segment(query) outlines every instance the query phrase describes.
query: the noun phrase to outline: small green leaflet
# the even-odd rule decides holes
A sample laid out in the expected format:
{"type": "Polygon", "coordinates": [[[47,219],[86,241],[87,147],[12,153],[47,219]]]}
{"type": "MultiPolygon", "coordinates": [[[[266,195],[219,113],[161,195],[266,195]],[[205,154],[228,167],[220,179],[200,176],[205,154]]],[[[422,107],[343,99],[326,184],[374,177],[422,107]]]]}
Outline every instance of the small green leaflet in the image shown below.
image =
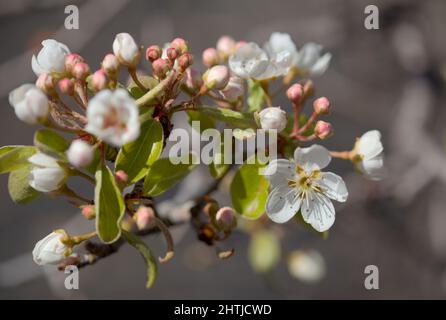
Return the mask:
{"type": "Polygon", "coordinates": [[[193,164],[193,159],[192,154],[188,155],[188,159],[187,163],[183,163],[173,164],[169,158],[161,158],[156,161],[152,164],[146,177],[144,183],[144,194],[151,196],[156,196],[166,191],[174,186],[187,176],[196,166],[196,164],[193,164]]]}
{"type": "Polygon", "coordinates": [[[38,150],[33,146],[5,146],[0,149],[0,174],[6,173],[23,168],[29,166],[28,158],[35,154],[38,150]]]}
{"type": "Polygon", "coordinates": [[[134,183],[144,177],[149,170],[149,168],[159,157],[162,151],[163,145],[163,130],[161,125],[158,121],[150,119],[144,122],[141,127],[141,133],[137,140],[127,144],[122,147],[117,157],[115,172],[121,170],[125,172],[128,175],[130,183],[134,183]]]}
{"type": "Polygon", "coordinates": [[[122,229],[122,237],[131,245],[138,250],[141,255],[144,259],[146,265],[147,271],[147,277],[146,288],[150,288],[153,284],[156,278],[157,272],[157,264],[148,246],[139,238],[135,235],[122,229]]]}
{"type": "Polygon", "coordinates": [[[96,172],[95,202],[96,212],[96,228],[100,239],[105,243],[111,243],[115,241],[120,237],[121,233],[120,223],[125,212],[125,207],[123,198],[119,189],[116,185],[114,176],[110,169],[103,163],[96,172]]]}
{"type": "Polygon", "coordinates": [[[233,179],[230,187],[230,191],[233,207],[239,213],[245,218],[250,219],[257,219],[265,212],[265,206],[268,195],[268,188],[269,184],[266,178],[258,172],[262,166],[257,162],[254,164],[243,164],[236,173],[233,179]]]}

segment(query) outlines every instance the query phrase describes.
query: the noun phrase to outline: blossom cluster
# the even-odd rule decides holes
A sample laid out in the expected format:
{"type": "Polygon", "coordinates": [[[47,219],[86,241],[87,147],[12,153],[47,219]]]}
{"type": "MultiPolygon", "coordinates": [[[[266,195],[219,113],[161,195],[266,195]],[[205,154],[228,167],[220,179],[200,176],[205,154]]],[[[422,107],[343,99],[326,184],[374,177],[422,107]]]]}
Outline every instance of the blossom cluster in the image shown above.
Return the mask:
{"type": "MultiPolygon", "coordinates": [[[[226,239],[236,229],[239,218],[253,224],[267,216],[272,222],[282,224],[297,216],[296,222],[307,224],[318,232],[326,232],[335,222],[335,207],[331,201],[345,202],[348,198],[348,189],[342,177],[334,173],[323,171],[334,157],[351,161],[358,172],[373,180],[382,178],[383,148],[380,131],[371,130],[359,137],[349,151],[331,151],[319,144],[333,135],[332,124],[322,119],[333,111],[332,103],[326,96],[315,97],[315,85],[312,78],[321,76],[328,68],[333,56],[319,44],[306,43],[299,50],[289,34],[275,33],[261,46],[253,42],[237,41],[228,36],[221,37],[215,45],[202,52],[203,73],[193,66],[194,60],[186,40],[177,38],[163,46],[153,44],[144,49],[129,33],[119,33],[114,39],[111,52],[105,55],[95,72],[80,54],[71,52],[67,45],[52,39],[44,40],[38,54],[32,57],[31,66],[37,77],[35,83],[23,84],[9,94],[9,101],[19,119],[26,123],[43,127],[35,131],[34,146],[7,146],[0,149],[1,173],[10,173],[10,195],[16,203],[27,203],[43,193],[53,196],[63,196],[89,220],[95,220],[95,230],[87,234],[71,236],[63,230],[56,230],[37,243],[33,252],[34,261],[38,264],[81,264],[82,260],[74,247],[97,236],[105,245],[123,239],[142,252],[150,268],[156,268],[148,246],[136,235],[157,227],[167,239],[168,251],[160,261],[165,262],[173,257],[173,244],[168,226],[176,222],[176,217],[160,215],[156,207],[156,197],[174,186],[194,169],[194,165],[175,164],[160,155],[173,127],[172,116],[178,112],[185,112],[190,119],[218,128],[217,123],[242,130],[257,129],[277,132],[277,141],[280,157],[267,163],[243,164],[238,169],[216,162],[209,165],[210,173],[217,182],[230,178],[229,172],[234,172],[230,187],[232,206],[221,206],[211,196],[212,190],[190,208],[190,219],[199,239],[210,245],[226,239]],[[92,197],[86,197],[71,189],[68,184],[72,177],[79,177],[93,184],[92,197]],[[273,98],[285,93],[290,106],[276,106],[273,98]],[[141,58],[151,64],[151,72],[138,68],[141,58]],[[310,100],[313,108],[308,115],[303,112],[310,100]],[[127,70],[129,80],[123,80],[123,70],[127,70]]],[[[90,251],[86,256],[90,262],[101,257],[90,251]]],[[[218,254],[223,258],[230,256],[233,250],[218,254]]],[[[239,139],[247,139],[248,134],[241,134],[239,139]]],[[[248,233],[257,228],[245,229],[248,233]]]]}

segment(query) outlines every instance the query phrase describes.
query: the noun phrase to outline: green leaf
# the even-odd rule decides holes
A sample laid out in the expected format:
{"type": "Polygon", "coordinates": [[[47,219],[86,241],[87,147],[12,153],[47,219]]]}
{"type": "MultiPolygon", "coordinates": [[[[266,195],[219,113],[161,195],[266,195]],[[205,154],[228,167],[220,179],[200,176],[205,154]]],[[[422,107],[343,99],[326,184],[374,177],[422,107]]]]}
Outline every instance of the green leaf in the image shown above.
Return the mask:
{"type": "Polygon", "coordinates": [[[223,108],[218,108],[203,106],[198,109],[198,111],[215,120],[222,121],[232,125],[236,127],[241,128],[256,127],[256,125],[253,114],[249,113],[243,113],[229,109],[223,108]]]}
{"type": "Polygon", "coordinates": [[[236,173],[231,183],[230,190],[232,202],[234,209],[244,217],[248,219],[257,219],[264,213],[266,201],[268,196],[268,188],[269,184],[266,178],[258,172],[262,166],[256,162],[255,164],[243,164],[236,173]]]}
{"type": "Polygon", "coordinates": [[[29,166],[28,158],[37,152],[36,148],[33,146],[7,146],[0,148],[0,174],[6,173],[23,168],[29,166]]]}
{"type": "Polygon", "coordinates": [[[270,231],[266,230],[262,230],[253,234],[251,238],[248,250],[248,255],[250,263],[255,272],[261,273],[265,273],[270,271],[277,265],[280,260],[281,255],[281,251],[280,242],[276,235],[270,231]]]}
{"type": "Polygon", "coordinates": [[[156,278],[157,272],[157,266],[156,261],[153,256],[148,246],[139,238],[135,235],[122,229],[122,235],[125,240],[131,245],[138,250],[141,255],[144,259],[147,269],[147,277],[146,288],[150,288],[153,284],[156,278]]]}
{"type": "Polygon", "coordinates": [[[64,138],[54,131],[47,129],[42,129],[35,132],[34,138],[34,143],[37,148],[41,151],[47,153],[53,153],[60,154],[65,152],[69,148],[69,144],[64,138]]]}
{"type": "MultiPolygon", "coordinates": [[[[155,78],[145,75],[139,75],[138,73],[138,80],[149,90],[153,88],[159,83],[155,78]]],[[[146,93],[132,80],[127,89],[132,97],[135,99],[138,99],[144,95],[146,93]]]]}
{"type": "Polygon", "coordinates": [[[115,241],[120,237],[121,233],[120,223],[125,212],[124,200],[119,189],[116,185],[114,176],[110,169],[103,163],[100,168],[96,172],[95,202],[96,212],[96,228],[100,239],[105,243],[111,243],[115,241]]]}
{"type": "Polygon", "coordinates": [[[128,175],[130,183],[134,183],[144,177],[149,170],[150,165],[154,163],[159,157],[163,148],[163,130],[161,124],[155,120],[148,120],[142,124],[140,136],[134,141],[123,146],[120,151],[117,157],[115,171],[122,170],[128,175]]]}
{"type": "Polygon", "coordinates": [[[215,124],[214,120],[210,117],[201,112],[194,110],[189,110],[191,111],[187,111],[188,119],[190,126],[192,126],[192,121],[199,121],[200,123],[200,133],[207,129],[215,128],[215,124]]]}
{"type": "Polygon", "coordinates": [[[188,164],[179,163],[177,164],[173,164],[170,158],[161,158],[154,162],[151,166],[144,182],[144,194],[151,196],[156,196],[166,191],[174,186],[188,175],[196,166],[193,162],[191,153],[188,157],[188,164]]]}
{"type": "Polygon", "coordinates": [[[248,99],[247,97],[248,111],[250,112],[254,112],[260,110],[263,106],[265,102],[265,94],[264,90],[261,85],[260,82],[249,79],[248,82],[248,99]]]}
{"type": "Polygon", "coordinates": [[[29,184],[29,178],[31,167],[32,166],[28,166],[12,172],[11,172],[9,176],[8,183],[8,188],[9,194],[13,202],[20,204],[27,204],[36,198],[41,194],[37,190],[33,189],[29,184]]]}

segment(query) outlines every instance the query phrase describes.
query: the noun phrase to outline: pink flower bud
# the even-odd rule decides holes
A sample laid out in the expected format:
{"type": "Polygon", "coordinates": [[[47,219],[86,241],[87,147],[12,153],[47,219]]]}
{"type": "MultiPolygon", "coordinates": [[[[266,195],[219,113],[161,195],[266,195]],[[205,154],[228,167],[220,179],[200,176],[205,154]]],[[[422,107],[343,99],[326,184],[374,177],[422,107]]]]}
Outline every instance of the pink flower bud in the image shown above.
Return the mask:
{"type": "Polygon", "coordinates": [[[320,120],[316,123],[314,130],[314,134],[320,139],[323,140],[329,137],[333,133],[332,128],[330,123],[320,120]]]}
{"type": "Polygon", "coordinates": [[[185,83],[187,87],[188,88],[193,91],[197,91],[202,87],[203,83],[203,81],[200,73],[196,70],[192,68],[188,68],[186,71],[186,81],[185,83]]]}
{"type": "Polygon", "coordinates": [[[94,219],[96,216],[95,208],[94,205],[86,205],[81,207],[82,211],[81,211],[83,216],[87,219],[90,220],[94,219]]]}
{"type": "Polygon", "coordinates": [[[96,91],[100,91],[106,89],[108,85],[108,80],[105,71],[102,69],[100,69],[93,73],[92,78],[92,85],[94,90],[96,91]]]}
{"type": "Polygon", "coordinates": [[[165,60],[161,58],[159,58],[152,63],[152,67],[154,75],[158,77],[160,79],[164,79],[167,73],[170,69],[170,64],[165,60]]]}
{"type": "Polygon", "coordinates": [[[185,53],[178,58],[178,65],[180,69],[180,71],[184,71],[183,72],[193,64],[193,58],[191,54],[187,53],[185,53]]]}
{"type": "Polygon", "coordinates": [[[228,67],[221,65],[217,65],[208,70],[203,77],[204,79],[205,85],[210,89],[214,89],[221,90],[225,88],[229,81],[230,76],[230,72],[228,67]]]}
{"type": "Polygon", "coordinates": [[[227,231],[235,227],[236,225],[235,213],[233,208],[229,207],[222,207],[217,211],[216,216],[216,221],[219,227],[224,230],[227,231]]]}
{"type": "Polygon", "coordinates": [[[325,97],[321,97],[321,98],[316,99],[313,104],[313,106],[315,113],[320,114],[329,114],[330,112],[330,104],[329,100],[325,97]]]}
{"type": "Polygon", "coordinates": [[[153,45],[149,47],[148,47],[146,51],[146,59],[151,62],[152,62],[160,58],[162,54],[162,52],[161,48],[157,45],[153,45]]]}
{"type": "Polygon", "coordinates": [[[89,65],[83,62],[79,62],[75,64],[72,70],[72,73],[75,78],[79,80],[85,80],[85,78],[90,74],[90,70],[89,65]]]}
{"type": "Polygon", "coordinates": [[[71,96],[74,92],[74,84],[72,80],[67,78],[62,78],[58,83],[59,90],[63,93],[71,96]]]}
{"type": "Polygon", "coordinates": [[[226,59],[234,53],[236,49],[236,43],[234,39],[232,37],[228,36],[223,36],[218,40],[216,48],[224,60],[225,59],[226,59]]]}
{"type": "Polygon", "coordinates": [[[115,175],[116,180],[121,183],[127,183],[128,181],[128,175],[122,170],[120,170],[116,172],[115,175]]]}
{"type": "Polygon", "coordinates": [[[75,65],[80,62],[84,62],[84,59],[79,55],[75,53],[70,53],[65,56],[65,69],[69,72],[71,73],[72,72],[75,65]]]}
{"type": "Polygon", "coordinates": [[[110,53],[105,56],[102,62],[102,68],[105,72],[108,77],[112,78],[116,77],[120,67],[120,65],[119,61],[115,55],[110,53]]]}
{"type": "Polygon", "coordinates": [[[172,61],[172,62],[176,60],[179,55],[179,50],[173,47],[169,47],[171,48],[168,48],[166,53],[169,60],[172,61]]]}
{"type": "Polygon", "coordinates": [[[303,94],[303,87],[299,84],[293,84],[292,86],[288,88],[287,92],[286,92],[288,99],[294,103],[298,103],[301,101],[303,94]]]}
{"type": "Polygon", "coordinates": [[[241,40],[242,41],[238,41],[236,44],[235,48],[236,50],[241,47],[248,43],[247,41],[241,40]]]}
{"type": "Polygon", "coordinates": [[[51,75],[46,73],[42,73],[38,78],[36,82],[36,86],[40,89],[47,94],[54,92],[54,79],[51,75]]]}
{"type": "Polygon", "coordinates": [[[154,213],[152,208],[151,208],[143,206],[139,207],[133,218],[134,218],[135,221],[138,229],[141,230],[147,229],[150,225],[153,219],[154,213]]]}
{"type": "Polygon", "coordinates": [[[209,68],[219,63],[219,56],[217,50],[214,48],[208,48],[204,50],[202,56],[202,61],[205,66],[209,68]]]}
{"type": "Polygon", "coordinates": [[[175,48],[178,49],[178,50],[180,54],[184,54],[184,53],[188,52],[188,45],[186,41],[184,39],[180,38],[176,38],[171,42],[170,46],[175,48]]]}

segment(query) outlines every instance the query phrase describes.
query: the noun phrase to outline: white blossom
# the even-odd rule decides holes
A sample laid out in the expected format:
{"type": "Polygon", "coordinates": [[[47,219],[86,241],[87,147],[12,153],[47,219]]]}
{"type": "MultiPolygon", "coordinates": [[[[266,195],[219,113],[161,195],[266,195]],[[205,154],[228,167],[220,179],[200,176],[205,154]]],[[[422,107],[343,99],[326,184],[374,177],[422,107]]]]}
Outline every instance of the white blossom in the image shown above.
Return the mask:
{"type": "Polygon", "coordinates": [[[140,54],[140,49],[136,43],[131,35],[127,33],[120,33],[116,35],[113,44],[113,51],[115,55],[118,59],[121,64],[132,67],[136,66],[139,60],[140,54]]]}
{"type": "Polygon", "coordinates": [[[43,73],[50,73],[52,72],[61,73],[65,71],[65,56],[70,53],[69,48],[64,44],[57,41],[53,39],[49,39],[42,41],[42,48],[37,55],[33,55],[32,60],[32,68],[35,74],[38,76],[43,73]]]}
{"type": "Polygon", "coordinates": [[[138,138],[140,130],[139,115],[138,108],[134,101],[124,89],[119,89],[112,91],[107,89],[100,92],[93,97],[88,104],[87,115],[88,123],[86,127],[86,131],[115,146],[121,146],[138,138]]]}
{"type": "Polygon", "coordinates": [[[76,167],[83,167],[88,166],[92,162],[94,155],[94,149],[91,145],[86,142],[82,140],[74,140],[67,151],[67,157],[69,162],[76,167]]]}
{"type": "Polygon", "coordinates": [[[355,146],[355,150],[358,157],[354,161],[358,170],[364,174],[369,178],[373,180],[378,180],[382,178],[383,160],[383,151],[384,149],[381,140],[381,133],[377,130],[372,130],[363,134],[357,141],[355,146]]]}
{"type": "Polygon", "coordinates": [[[329,66],[331,60],[332,54],[327,52],[323,55],[321,55],[323,48],[321,45],[312,42],[306,44],[298,51],[296,59],[294,64],[301,73],[308,74],[312,76],[317,76],[321,75],[326,71],[329,66]]]}
{"type": "Polygon", "coordinates": [[[287,117],[286,112],[279,107],[269,107],[262,110],[259,114],[260,123],[262,129],[268,130],[270,129],[274,129],[280,132],[286,128],[287,124],[287,117]]]}
{"type": "Polygon", "coordinates": [[[251,78],[259,80],[281,76],[286,74],[292,63],[292,55],[287,51],[283,51],[273,55],[269,56],[267,52],[259,47],[256,43],[251,42],[241,46],[235,52],[229,59],[229,65],[233,73],[242,78],[251,78]]]}
{"type": "Polygon", "coordinates": [[[34,262],[39,265],[53,264],[57,264],[61,262],[65,257],[65,253],[69,249],[60,240],[66,235],[62,232],[55,231],[51,233],[41,240],[37,242],[34,248],[32,253],[34,262]]]}
{"type": "Polygon", "coordinates": [[[271,34],[271,35],[268,41],[264,45],[264,50],[268,53],[270,57],[275,58],[280,55],[286,52],[291,56],[291,60],[292,64],[295,64],[297,60],[297,55],[298,55],[296,46],[292,39],[290,35],[286,33],[275,32],[271,34]]]}
{"type": "Polygon", "coordinates": [[[33,165],[29,178],[29,185],[38,191],[46,193],[58,190],[63,186],[65,182],[67,177],[67,171],[58,164],[56,159],[50,156],[43,153],[36,153],[27,160],[33,165]]]}
{"type": "Polygon", "coordinates": [[[10,105],[14,107],[15,112],[18,118],[23,121],[30,124],[35,124],[45,120],[48,114],[49,110],[48,97],[38,88],[32,84],[24,84],[12,91],[9,95],[9,101],[10,105]]]}
{"type": "Polygon", "coordinates": [[[300,210],[304,221],[310,224],[313,228],[319,232],[323,232],[329,229],[333,224],[335,220],[335,210],[333,205],[331,199],[341,202],[346,202],[348,195],[348,191],[342,178],[334,173],[320,171],[330,163],[331,157],[328,150],[319,145],[312,145],[311,147],[305,148],[297,148],[294,153],[294,161],[283,159],[271,160],[264,173],[269,182],[272,189],[268,197],[266,205],[266,212],[272,221],[279,223],[284,223],[291,219],[300,210]]]}
{"type": "Polygon", "coordinates": [[[299,50],[297,48],[290,35],[286,33],[275,32],[271,34],[269,41],[265,43],[264,47],[270,57],[275,57],[282,54],[285,52],[289,52],[292,61],[292,65],[296,67],[300,73],[307,74],[311,76],[317,76],[323,74],[328,67],[332,56],[329,52],[321,55],[323,48],[321,45],[311,42],[306,44],[299,50]]]}

